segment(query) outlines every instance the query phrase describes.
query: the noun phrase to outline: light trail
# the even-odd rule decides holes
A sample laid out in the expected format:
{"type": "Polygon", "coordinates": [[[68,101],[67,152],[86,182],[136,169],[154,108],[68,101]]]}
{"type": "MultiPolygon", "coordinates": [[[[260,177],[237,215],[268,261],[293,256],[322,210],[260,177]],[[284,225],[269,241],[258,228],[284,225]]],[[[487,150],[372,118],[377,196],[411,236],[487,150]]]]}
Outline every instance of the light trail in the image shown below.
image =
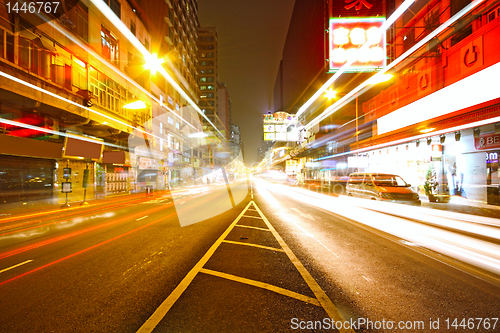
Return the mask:
{"type": "Polygon", "coordinates": [[[373,79],[381,76],[411,55],[443,31],[452,24],[454,23],[467,13],[485,1],[486,0],[476,0],[465,7],[452,17],[425,37],[411,48],[396,59],[383,69],[367,80],[352,90],[335,103],[326,109],[319,115],[307,124],[305,128],[310,129],[335,112],[341,109],[346,103],[350,102],[359,91],[369,85],[373,79]]]}
{"type": "MultiPolygon", "coordinates": [[[[354,63],[355,59],[349,59],[324,85],[301,107],[300,107],[296,115],[298,119],[312,104],[316,100],[354,63]]],[[[380,29],[384,33],[416,0],[407,0],[399,6],[396,10],[383,24],[380,29]]],[[[370,46],[370,41],[368,41],[361,47],[360,51],[370,46]]]]}
{"type": "MultiPolygon", "coordinates": [[[[151,214],[156,213],[162,210],[167,209],[173,206],[173,203],[162,205],[162,206],[140,212],[136,214],[128,216],[91,227],[81,230],[70,233],[33,244],[12,250],[4,253],[0,253],[0,260],[31,250],[66,239],[70,238],[93,231],[101,229],[108,226],[114,225],[120,223],[134,220],[147,214],[151,214]]],[[[171,214],[167,216],[171,216],[171,214]]]]}
{"type": "Polygon", "coordinates": [[[272,184],[263,180],[255,180],[257,185],[264,188],[270,193],[287,196],[297,201],[341,216],[408,241],[414,244],[462,261],[500,275],[500,245],[450,231],[444,230],[440,227],[452,228],[457,231],[471,233],[489,238],[500,239],[500,232],[491,227],[491,223],[496,222],[500,220],[475,216],[468,218],[468,214],[451,213],[448,217],[446,212],[441,211],[435,215],[430,210],[419,207],[409,207],[394,203],[366,202],[370,200],[354,199],[344,197],[340,199],[299,188],[294,188],[279,184],[272,184]],[[416,219],[441,226],[437,227],[412,221],[393,215],[398,214],[411,216],[412,220],[416,219]],[[377,211],[373,211],[374,205],[380,205],[377,211]],[[405,209],[409,213],[404,213],[405,209]],[[369,205],[370,209],[365,208],[369,205]]]}

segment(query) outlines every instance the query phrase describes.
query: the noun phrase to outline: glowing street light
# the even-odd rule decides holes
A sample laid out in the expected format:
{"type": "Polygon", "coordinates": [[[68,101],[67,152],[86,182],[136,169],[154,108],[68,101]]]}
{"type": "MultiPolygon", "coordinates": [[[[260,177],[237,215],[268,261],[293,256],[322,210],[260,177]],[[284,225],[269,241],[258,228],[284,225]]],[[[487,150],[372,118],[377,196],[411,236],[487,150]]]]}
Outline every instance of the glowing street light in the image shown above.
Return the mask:
{"type": "Polygon", "coordinates": [[[338,93],[331,88],[326,91],[324,96],[328,98],[329,100],[335,98],[336,98],[336,95],[338,93]]]}
{"type": "Polygon", "coordinates": [[[149,69],[152,75],[155,75],[158,70],[160,70],[161,66],[164,61],[164,59],[162,58],[158,58],[157,54],[153,54],[148,58],[150,59],[146,59],[146,63],[144,66],[145,69],[149,69]]]}

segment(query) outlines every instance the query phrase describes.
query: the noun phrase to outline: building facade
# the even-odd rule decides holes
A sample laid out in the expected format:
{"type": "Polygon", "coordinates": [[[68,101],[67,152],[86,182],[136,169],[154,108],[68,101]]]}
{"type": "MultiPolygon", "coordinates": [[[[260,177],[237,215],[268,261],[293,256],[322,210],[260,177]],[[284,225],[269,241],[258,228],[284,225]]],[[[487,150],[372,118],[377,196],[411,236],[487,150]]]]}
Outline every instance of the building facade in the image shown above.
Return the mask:
{"type": "MultiPolygon", "coordinates": [[[[419,0],[412,4],[384,34],[387,41],[385,59],[392,76],[387,82],[366,84],[359,93],[349,93],[383,67],[367,73],[345,72],[329,87],[339,94],[331,100],[322,95],[306,105],[312,93],[301,94],[300,89],[288,89],[302,100],[294,107],[288,104],[286,83],[286,58],[293,59],[293,55],[284,55],[275,86],[275,104],[289,111],[296,110],[307,134],[304,142],[287,144],[288,150],[286,156],[273,158],[270,164],[283,166],[291,161],[301,166],[300,174],[303,179],[331,182],[344,178],[354,171],[387,172],[401,175],[425,198],[444,202],[453,201],[458,203],[477,202],[498,205],[500,184],[498,177],[499,96],[489,88],[495,80],[498,63],[498,30],[500,9],[497,1],[484,1],[479,4],[471,1],[431,1],[419,0]],[[429,184],[433,184],[429,194],[429,184]]],[[[326,75],[329,43],[327,38],[324,43],[324,72],[301,85],[307,90],[310,85],[314,93],[333,76],[326,75]]],[[[344,1],[331,1],[330,13],[324,6],[327,17],[357,17],[356,7],[345,5],[344,1]]],[[[288,35],[300,34],[299,28],[306,18],[294,12],[288,35]]],[[[404,1],[386,1],[382,16],[389,17],[404,1]]],[[[376,5],[374,1],[365,1],[359,6],[360,12],[376,5]]],[[[303,61],[295,60],[293,64],[298,67],[303,61]]],[[[322,14],[318,8],[316,16],[319,20],[322,14]]],[[[317,57],[311,55],[313,63],[317,57]]]]}
{"type": "MultiPolygon", "coordinates": [[[[158,190],[177,185],[181,182],[193,182],[205,172],[206,141],[194,135],[204,131],[204,116],[198,105],[197,62],[197,2],[189,0],[153,1],[83,0],[60,16],[46,18],[44,23],[20,14],[2,15],[6,12],[4,2],[0,3],[0,88],[0,203],[25,203],[30,201],[73,202],[153,189],[158,190]]],[[[220,135],[216,133],[213,137],[219,140],[220,135]]]]}

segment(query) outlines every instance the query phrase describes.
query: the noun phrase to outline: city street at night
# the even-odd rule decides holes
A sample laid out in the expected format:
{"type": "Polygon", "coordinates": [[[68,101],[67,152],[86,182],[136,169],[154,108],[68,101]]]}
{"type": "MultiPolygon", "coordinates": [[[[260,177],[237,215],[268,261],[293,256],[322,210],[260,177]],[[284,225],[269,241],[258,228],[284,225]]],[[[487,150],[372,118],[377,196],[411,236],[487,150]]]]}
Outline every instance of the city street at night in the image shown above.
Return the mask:
{"type": "Polygon", "coordinates": [[[500,88],[500,0],[0,0],[0,333],[91,332],[169,333],[256,332],[500,332],[500,88]]]}

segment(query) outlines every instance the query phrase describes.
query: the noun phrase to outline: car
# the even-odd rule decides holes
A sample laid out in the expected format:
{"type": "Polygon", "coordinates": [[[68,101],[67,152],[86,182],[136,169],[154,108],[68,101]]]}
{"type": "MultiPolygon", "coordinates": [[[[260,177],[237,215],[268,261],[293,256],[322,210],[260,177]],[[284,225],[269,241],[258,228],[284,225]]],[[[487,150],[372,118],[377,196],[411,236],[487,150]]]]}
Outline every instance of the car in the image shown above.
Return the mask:
{"type": "Polygon", "coordinates": [[[381,201],[402,203],[414,205],[421,205],[421,201],[417,192],[412,189],[410,184],[407,184],[399,175],[380,173],[353,173],[349,175],[349,179],[346,188],[346,192],[348,196],[364,198],[381,201]]]}

